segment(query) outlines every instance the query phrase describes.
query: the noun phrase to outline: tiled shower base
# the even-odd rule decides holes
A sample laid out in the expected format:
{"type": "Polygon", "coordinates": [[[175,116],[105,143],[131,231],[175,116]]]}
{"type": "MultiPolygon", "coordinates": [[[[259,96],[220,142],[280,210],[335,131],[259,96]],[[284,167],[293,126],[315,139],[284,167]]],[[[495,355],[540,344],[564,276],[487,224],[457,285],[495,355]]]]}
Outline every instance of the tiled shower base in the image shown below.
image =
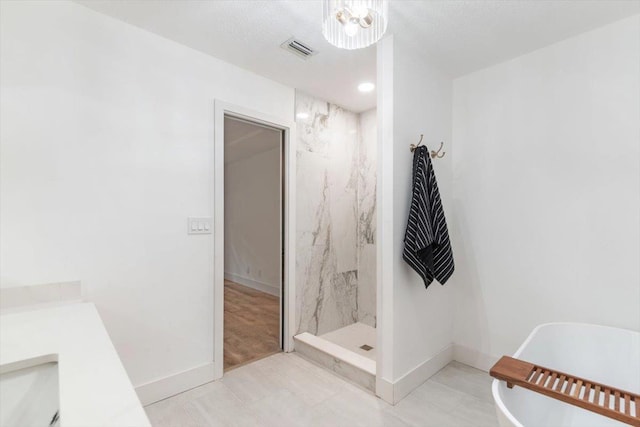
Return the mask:
{"type": "Polygon", "coordinates": [[[295,350],[302,356],[371,391],[375,393],[376,359],[376,330],[372,327],[359,322],[317,337],[307,332],[294,336],[295,342],[295,350]]]}

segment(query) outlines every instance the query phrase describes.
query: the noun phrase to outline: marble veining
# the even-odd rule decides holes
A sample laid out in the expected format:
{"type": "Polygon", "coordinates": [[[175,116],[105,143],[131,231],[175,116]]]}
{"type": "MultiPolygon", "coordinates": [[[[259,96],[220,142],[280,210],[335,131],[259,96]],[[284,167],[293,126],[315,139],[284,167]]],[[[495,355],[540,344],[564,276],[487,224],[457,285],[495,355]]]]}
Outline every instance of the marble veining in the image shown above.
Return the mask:
{"type": "Polygon", "coordinates": [[[376,183],[375,150],[376,141],[375,110],[360,115],[302,93],[296,93],[297,151],[297,245],[296,276],[297,290],[296,313],[298,324],[298,333],[307,332],[318,335],[361,321],[375,327],[375,187],[376,183]],[[305,118],[298,117],[298,113],[307,113],[305,118]]]}
{"type": "Polygon", "coordinates": [[[316,363],[334,372],[340,376],[372,392],[375,392],[375,374],[370,373],[350,364],[345,361],[326,352],[318,349],[307,343],[296,338],[296,352],[303,357],[316,363]]]}
{"type": "Polygon", "coordinates": [[[369,244],[375,244],[376,222],[376,213],[377,147],[376,109],[360,113],[359,134],[360,143],[358,173],[359,171],[358,186],[359,230],[359,239],[360,245],[369,244]]]}
{"type": "Polygon", "coordinates": [[[376,195],[377,173],[377,142],[376,109],[360,113],[359,132],[360,141],[359,146],[358,211],[358,270],[359,274],[358,295],[358,321],[373,327],[376,326],[376,244],[375,240],[376,230],[376,195]]]}

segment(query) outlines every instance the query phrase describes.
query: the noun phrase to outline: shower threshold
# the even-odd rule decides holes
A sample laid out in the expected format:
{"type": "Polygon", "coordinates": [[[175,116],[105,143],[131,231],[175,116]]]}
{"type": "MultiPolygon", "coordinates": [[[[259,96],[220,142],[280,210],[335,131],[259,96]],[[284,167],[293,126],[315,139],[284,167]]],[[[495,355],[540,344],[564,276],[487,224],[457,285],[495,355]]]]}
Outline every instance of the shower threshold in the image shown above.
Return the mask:
{"type": "Polygon", "coordinates": [[[305,332],[294,337],[295,343],[295,351],[305,358],[370,391],[375,393],[376,357],[375,328],[361,323],[356,323],[340,329],[318,336],[305,332]]]}

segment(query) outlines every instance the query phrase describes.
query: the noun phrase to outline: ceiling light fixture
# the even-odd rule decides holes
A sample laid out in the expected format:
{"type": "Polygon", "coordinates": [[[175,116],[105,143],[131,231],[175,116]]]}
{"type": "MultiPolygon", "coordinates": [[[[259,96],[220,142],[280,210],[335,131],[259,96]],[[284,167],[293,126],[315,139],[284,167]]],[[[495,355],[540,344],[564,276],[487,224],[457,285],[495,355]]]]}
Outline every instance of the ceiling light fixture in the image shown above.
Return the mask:
{"type": "Polygon", "coordinates": [[[367,93],[372,91],[375,89],[375,85],[373,83],[369,82],[363,82],[358,85],[358,89],[360,92],[367,93]]]}
{"type": "Polygon", "coordinates": [[[309,114],[305,112],[301,112],[296,114],[296,118],[303,120],[305,120],[309,118],[309,114]]]}
{"type": "Polygon", "coordinates": [[[323,35],[331,44],[344,49],[357,49],[369,46],[377,42],[385,33],[388,21],[388,0],[324,0],[323,9],[323,35]]]}

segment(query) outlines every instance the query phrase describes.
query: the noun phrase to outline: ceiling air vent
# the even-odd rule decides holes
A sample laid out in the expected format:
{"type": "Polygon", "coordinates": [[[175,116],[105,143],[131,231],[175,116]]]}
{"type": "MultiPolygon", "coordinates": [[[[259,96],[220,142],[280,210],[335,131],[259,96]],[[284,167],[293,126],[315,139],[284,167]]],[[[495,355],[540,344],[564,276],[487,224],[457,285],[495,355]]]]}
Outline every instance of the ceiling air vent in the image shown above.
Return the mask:
{"type": "Polygon", "coordinates": [[[281,44],[282,48],[289,51],[306,60],[310,57],[317,54],[317,51],[310,47],[306,44],[292,37],[292,38],[288,40],[281,44]]]}

